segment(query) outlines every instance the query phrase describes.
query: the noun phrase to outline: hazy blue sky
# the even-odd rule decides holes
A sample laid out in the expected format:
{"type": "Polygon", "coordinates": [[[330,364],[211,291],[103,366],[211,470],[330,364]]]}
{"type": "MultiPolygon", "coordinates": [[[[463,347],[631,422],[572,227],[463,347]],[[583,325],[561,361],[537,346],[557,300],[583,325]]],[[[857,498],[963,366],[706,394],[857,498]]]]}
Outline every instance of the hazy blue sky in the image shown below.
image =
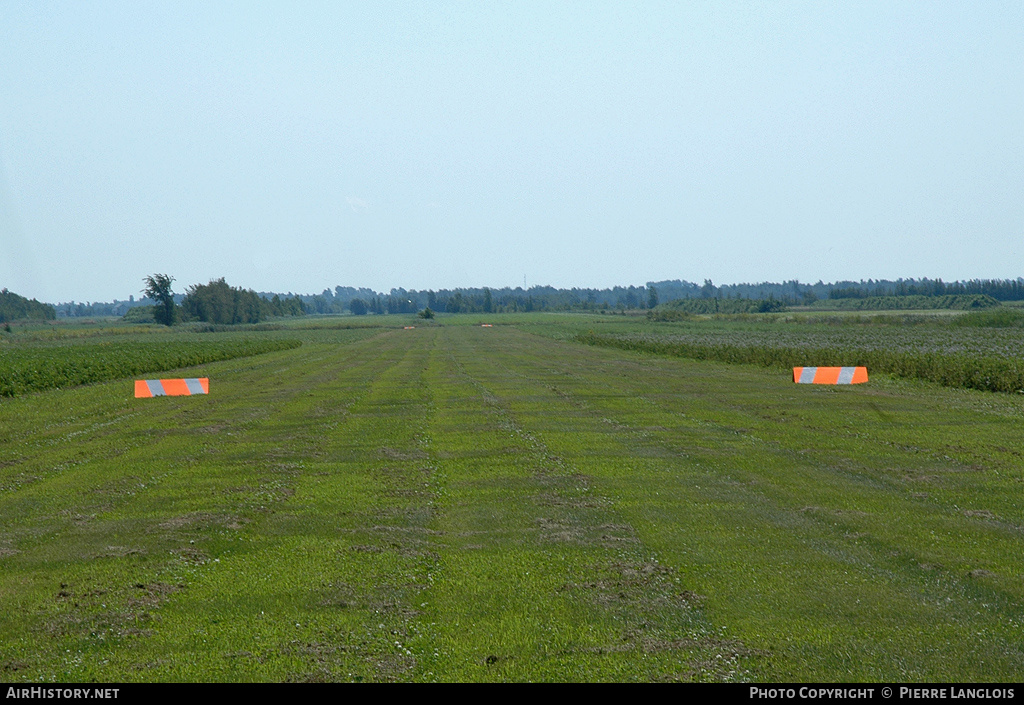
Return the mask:
{"type": "Polygon", "coordinates": [[[1013,278],[1024,275],[1024,2],[525,2],[127,3],[2,1],[0,5],[0,286],[46,301],[107,300],[140,293],[143,276],[159,271],[176,277],[176,291],[223,275],[230,284],[258,290],[313,292],[337,285],[419,289],[490,285],[607,286],[677,278],[721,282],[914,277],[1013,278]]]}

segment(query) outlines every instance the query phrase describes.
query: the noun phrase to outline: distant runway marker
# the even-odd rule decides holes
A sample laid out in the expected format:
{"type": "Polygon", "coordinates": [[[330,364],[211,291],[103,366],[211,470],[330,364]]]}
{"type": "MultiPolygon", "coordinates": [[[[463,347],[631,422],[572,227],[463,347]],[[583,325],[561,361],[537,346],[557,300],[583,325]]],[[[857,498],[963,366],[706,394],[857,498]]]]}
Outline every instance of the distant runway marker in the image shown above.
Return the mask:
{"type": "Polygon", "coordinates": [[[135,380],[135,398],[147,398],[159,396],[179,396],[205,394],[209,394],[209,383],[208,378],[190,378],[186,379],[175,379],[135,380]]]}
{"type": "Polygon", "coordinates": [[[866,367],[793,367],[793,383],[812,384],[858,384],[868,382],[868,377],[866,367]]]}

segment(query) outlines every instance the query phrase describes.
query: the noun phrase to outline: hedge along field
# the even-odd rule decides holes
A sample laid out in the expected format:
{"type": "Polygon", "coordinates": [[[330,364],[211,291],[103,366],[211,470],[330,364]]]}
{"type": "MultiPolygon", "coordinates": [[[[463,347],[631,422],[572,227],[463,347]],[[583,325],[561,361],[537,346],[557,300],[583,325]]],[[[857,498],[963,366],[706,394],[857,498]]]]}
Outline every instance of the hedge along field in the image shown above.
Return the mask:
{"type": "Polygon", "coordinates": [[[1024,392],[1024,360],[941,353],[829,348],[817,349],[718,344],[714,345],[606,336],[591,333],[580,334],[575,339],[581,343],[702,360],[751,364],[784,369],[800,366],[865,366],[872,372],[926,380],[948,386],[999,392],[1024,392]]]}
{"type": "Polygon", "coordinates": [[[326,330],[299,348],[204,365],[216,385],[209,396],[133,400],[117,382],[0,400],[0,672],[17,681],[654,681],[1018,681],[1024,660],[1019,641],[1024,608],[1020,447],[1024,446],[1024,399],[881,378],[856,388],[811,388],[764,369],[650,356],[531,335],[514,327],[435,326],[356,334],[326,330]]]}
{"type": "Polygon", "coordinates": [[[0,396],[11,396],[53,388],[61,388],[198,365],[210,362],[293,348],[302,344],[297,340],[238,338],[229,340],[148,342],[132,340],[89,344],[20,347],[0,347],[0,396]]]}
{"type": "Polygon", "coordinates": [[[871,325],[833,320],[819,324],[810,319],[791,321],[767,316],[760,320],[753,316],[740,321],[710,319],[671,324],[592,317],[590,321],[565,322],[561,325],[528,325],[528,329],[553,337],[570,338],[582,343],[701,360],[758,365],[780,369],[812,365],[838,366],[865,365],[870,373],[880,373],[934,382],[945,386],[1000,392],[1024,392],[1024,335],[1021,328],[988,326],[985,318],[978,327],[970,325],[978,314],[964,314],[965,325],[957,325],[956,319],[902,326],[898,318],[891,324],[881,321],[871,325]]]}
{"type": "Polygon", "coordinates": [[[956,295],[930,296],[915,295],[903,296],[875,296],[856,298],[823,299],[812,303],[813,308],[823,310],[851,310],[866,311],[870,310],[933,309],[960,310],[968,311],[998,307],[1002,304],[990,296],[982,294],[960,294],[956,295]]]}

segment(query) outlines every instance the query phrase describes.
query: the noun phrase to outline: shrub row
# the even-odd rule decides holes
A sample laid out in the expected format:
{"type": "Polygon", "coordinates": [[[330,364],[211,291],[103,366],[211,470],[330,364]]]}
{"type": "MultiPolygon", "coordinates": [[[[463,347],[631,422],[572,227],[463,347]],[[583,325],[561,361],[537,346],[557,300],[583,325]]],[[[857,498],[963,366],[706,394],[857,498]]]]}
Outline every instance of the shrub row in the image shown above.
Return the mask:
{"type": "Polygon", "coordinates": [[[91,345],[75,345],[0,349],[0,396],[14,396],[30,392],[93,383],[148,373],[181,368],[222,360],[293,348],[302,344],[296,340],[274,340],[237,339],[227,341],[197,342],[173,341],[156,343],[148,342],[114,342],[91,345]]]}
{"type": "Polygon", "coordinates": [[[949,324],[955,327],[996,328],[1024,328],[1024,310],[1005,307],[1000,308],[980,311],[975,311],[955,317],[949,324]]]}
{"type": "Polygon", "coordinates": [[[870,373],[883,373],[901,377],[927,380],[946,386],[1000,392],[1024,392],[1024,360],[938,352],[830,348],[826,349],[735,345],[725,344],[711,345],[674,341],[663,341],[588,333],[575,335],[576,341],[588,344],[702,360],[761,365],[767,367],[789,369],[799,366],[867,366],[870,373]]]}
{"type": "Polygon", "coordinates": [[[687,314],[728,314],[777,312],[786,310],[784,302],[773,299],[741,299],[707,298],[690,298],[675,300],[661,305],[654,309],[649,311],[647,315],[649,319],[659,321],[687,320],[687,314]]]}
{"type": "Polygon", "coordinates": [[[1001,306],[1000,302],[989,296],[981,294],[966,294],[960,295],[926,296],[921,295],[901,296],[874,296],[863,298],[847,298],[823,300],[815,303],[815,307],[830,310],[904,310],[913,309],[922,310],[937,309],[960,310],[973,310],[990,308],[1001,306]]]}

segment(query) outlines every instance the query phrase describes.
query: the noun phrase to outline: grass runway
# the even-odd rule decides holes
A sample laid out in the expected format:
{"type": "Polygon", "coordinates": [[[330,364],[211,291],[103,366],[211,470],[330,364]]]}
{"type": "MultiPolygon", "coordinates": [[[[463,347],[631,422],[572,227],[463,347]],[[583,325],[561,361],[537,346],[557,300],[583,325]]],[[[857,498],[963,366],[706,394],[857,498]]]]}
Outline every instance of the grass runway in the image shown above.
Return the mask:
{"type": "Polygon", "coordinates": [[[0,400],[0,680],[39,681],[1017,681],[1024,670],[1021,632],[1024,615],[1023,398],[878,377],[855,389],[799,386],[775,370],[652,356],[538,336],[519,328],[416,324],[418,328],[317,331],[299,348],[189,368],[211,379],[210,396],[135,400],[125,380],[0,400]]]}

